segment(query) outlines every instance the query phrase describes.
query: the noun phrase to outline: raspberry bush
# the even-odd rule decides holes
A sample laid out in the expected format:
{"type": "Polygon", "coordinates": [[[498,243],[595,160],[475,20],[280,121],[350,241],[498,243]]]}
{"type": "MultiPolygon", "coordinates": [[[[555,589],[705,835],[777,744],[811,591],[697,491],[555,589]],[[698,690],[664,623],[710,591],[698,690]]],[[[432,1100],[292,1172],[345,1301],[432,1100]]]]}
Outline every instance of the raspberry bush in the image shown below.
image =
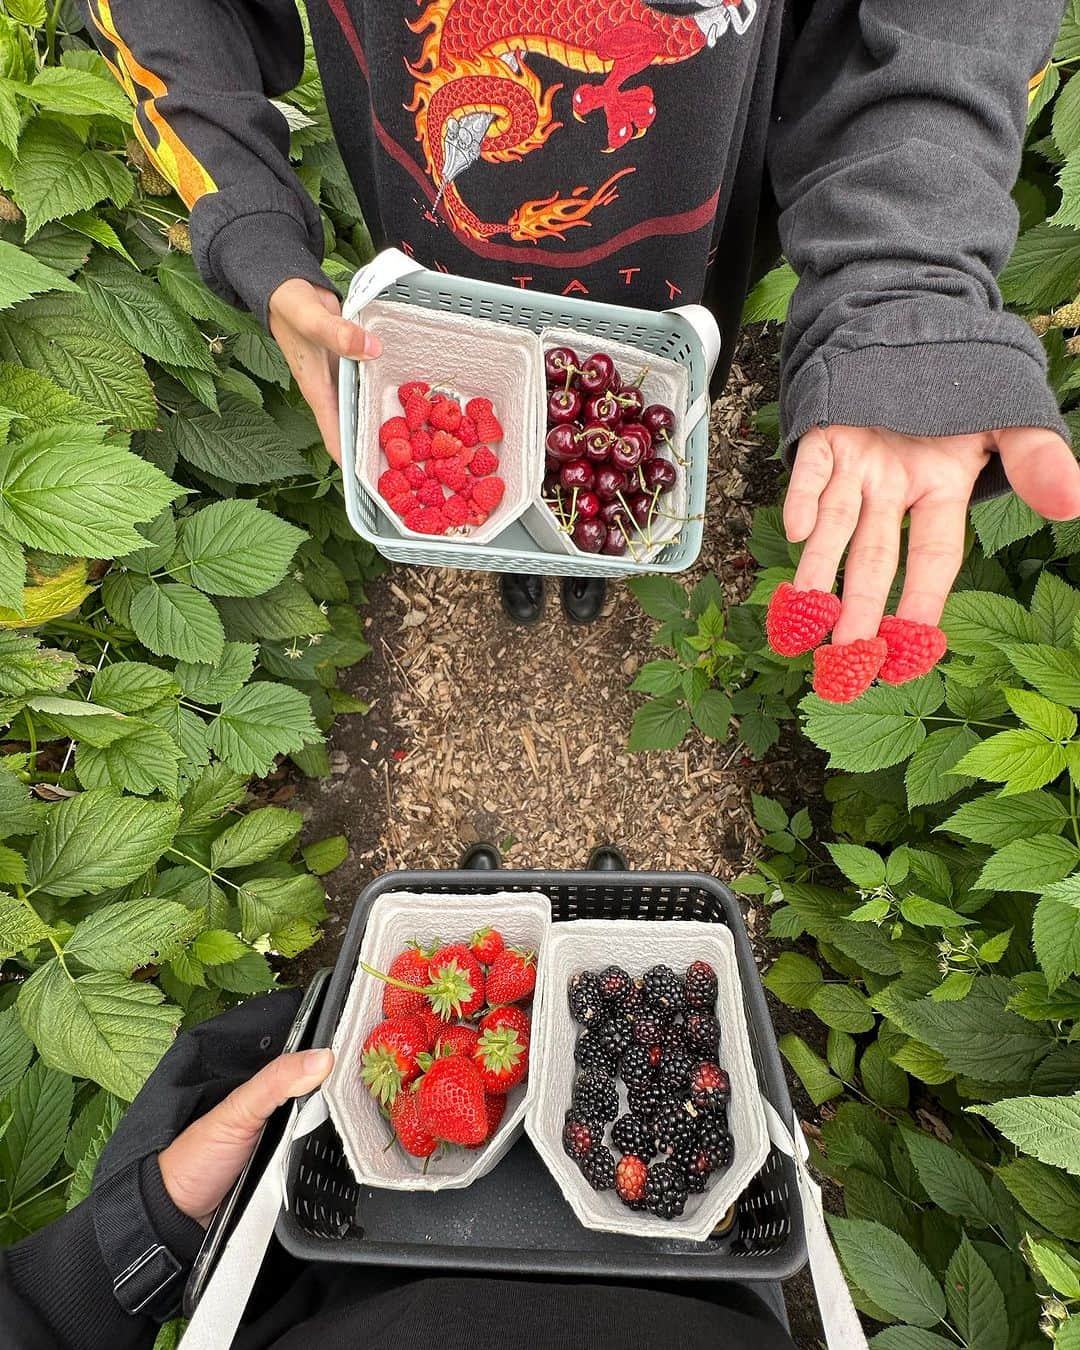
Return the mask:
{"type": "MultiPolygon", "coordinates": [[[[218,301],[196,277],[183,208],[130,139],[130,107],[67,3],[9,0],[0,6],[0,743],[0,1240],[14,1241],[84,1196],[108,1133],[178,1029],[275,983],[278,958],[297,955],[317,938],[325,900],[319,876],[344,860],[344,838],[297,849],[301,815],[276,805],[251,806],[251,787],[286,755],[307,774],[328,773],[324,736],[337,714],[365,708],[337,686],[339,674],[367,653],[356,611],[376,560],[347,527],[338,478],[276,347],[255,321],[218,301]]],[[[329,132],[311,56],[300,86],[284,105],[302,178],[322,200],[331,271],[344,276],[369,256],[369,242],[329,132]]]]}

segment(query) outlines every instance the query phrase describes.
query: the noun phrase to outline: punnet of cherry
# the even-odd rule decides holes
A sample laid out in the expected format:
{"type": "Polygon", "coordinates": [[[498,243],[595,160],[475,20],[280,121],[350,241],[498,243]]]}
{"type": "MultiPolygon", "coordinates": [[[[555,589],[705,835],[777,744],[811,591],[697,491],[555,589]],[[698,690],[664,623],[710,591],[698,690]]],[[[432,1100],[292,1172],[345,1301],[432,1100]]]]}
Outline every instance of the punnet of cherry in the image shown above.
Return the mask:
{"type": "Polygon", "coordinates": [[[582,358],[567,344],[550,347],[543,353],[547,394],[543,501],[580,552],[638,559],[653,546],[653,535],[660,522],[673,519],[670,497],[679,481],[682,462],[675,443],[676,415],[672,408],[658,403],[647,405],[641,388],[646,368],[629,378],[603,350],[582,358]]]}

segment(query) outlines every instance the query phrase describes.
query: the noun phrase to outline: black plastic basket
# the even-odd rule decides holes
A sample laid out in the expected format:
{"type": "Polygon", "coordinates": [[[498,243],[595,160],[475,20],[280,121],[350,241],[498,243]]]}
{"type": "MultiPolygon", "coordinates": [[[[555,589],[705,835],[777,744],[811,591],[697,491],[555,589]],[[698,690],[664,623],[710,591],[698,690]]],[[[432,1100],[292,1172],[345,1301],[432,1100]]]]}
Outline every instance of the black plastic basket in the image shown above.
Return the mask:
{"type": "MultiPolygon", "coordinates": [[[[491,1173],[464,1190],[406,1193],[368,1188],[355,1182],[331,1121],[294,1143],[287,1164],[286,1203],[277,1225],[278,1240],[295,1256],[307,1260],[537,1275],[636,1279],[774,1281],[790,1277],[806,1263],[805,1235],[793,1162],[775,1149],[738,1202],[734,1224],[726,1234],[701,1243],[671,1238],[647,1239],[590,1231],[579,1224],[529,1141],[523,1137],[491,1173]]],[[[522,890],[547,894],[555,922],[579,919],[688,920],[725,923],[734,936],[753,1055],[762,1092],[785,1120],[791,1120],[791,1108],[771,1021],[737,901],[725,885],[704,875],[625,872],[495,871],[393,872],[368,885],[356,906],[327,992],[313,1043],[330,1045],[351,983],[372,902],[387,891],[463,894],[522,890]]]]}

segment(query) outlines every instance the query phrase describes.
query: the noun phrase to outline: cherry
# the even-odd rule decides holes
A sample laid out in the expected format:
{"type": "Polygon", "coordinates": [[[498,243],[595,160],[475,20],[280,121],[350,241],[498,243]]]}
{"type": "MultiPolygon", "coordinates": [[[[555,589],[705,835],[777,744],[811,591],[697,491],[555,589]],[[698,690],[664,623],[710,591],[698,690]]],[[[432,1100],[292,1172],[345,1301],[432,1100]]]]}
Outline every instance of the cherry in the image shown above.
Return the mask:
{"type": "Polygon", "coordinates": [[[599,496],[593,491],[584,490],[578,493],[575,507],[577,515],[580,519],[590,520],[598,516],[601,508],[601,502],[599,496]]]}
{"type": "Polygon", "coordinates": [[[577,443],[577,435],[574,430],[574,424],[560,424],[550,430],[547,435],[545,443],[548,457],[562,463],[566,463],[579,457],[580,453],[577,443]]]}
{"type": "Polygon", "coordinates": [[[560,474],[560,484],[569,491],[575,488],[587,490],[592,490],[594,486],[595,474],[593,465],[584,459],[578,459],[563,465],[560,474]]]}
{"type": "Polygon", "coordinates": [[[611,452],[615,439],[615,435],[609,427],[597,424],[591,424],[586,427],[582,441],[582,446],[585,457],[595,463],[606,462],[611,452]]]}
{"type": "Polygon", "coordinates": [[[613,500],[627,488],[627,476],[617,468],[610,466],[605,466],[600,468],[596,474],[594,487],[598,497],[605,501],[613,500]]]}
{"type": "Polygon", "coordinates": [[[650,523],[655,512],[655,499],[652,494],[642,493],[634,493],[627,500],[631,514],[638,525],[644,527],[650,523]]]}
{"type": "Polygon", "coordinates": [[[572,534],[573,542],[581,551],[589,553],[596,553],[600,551],[606,542],[608,530],[598,519],[580,519],[575,526],[572,534]]]}
{"type": "Polygon", "coordinates": [[[635,441],[640,444],[643,452],[643,459],[651,458],[651,452],[654,444],[652,435],[644,425],[639,422],[625,421],[619,430],[619,434],[624,440],[635,441]]]}
{"type": "Polygon", "coordinates": [[[628,545],[627,538],[621,529],[616,525],[608,528],[602,551],[605,554],[613,556],[621,556],[626,553],[628,545]]]}
{"type": "Polygon", "coordinates": [[[640,417],[645,406],[644,397],[640,388],[635,384],[622,390],[619,396],[619,403],[622,408],[624,419],[629,420],[640,417]]]}
{"type": "Polygon", "coordinates": [[[548,398],[548,419],[550,423],[560,424],[575,421],[581,409],[581,394],[573,388],[558,388],[551,391],[548,398]]]}
{"type": "Polygon", "coordinates": [[[626,524],[632,519],[625,501],[616,499],[604,501],[600,508],[599,517],[607,526],[615,526],[621,523],[626,524]]]}
{"type": "Polygon", "coordinates": [[[645,451],[640,442],[635,439],[621,437],[616,441],[610,456],[611,464],[618,469],[629,472],[635,469],[645,461],[645,451]]]}
{"type": "Polygon", "coordinates": [[[610,356],[601,352],[590,356],[579,369],[579,380],[581,388],[588,393],[595,394],[610,389],[612,377],[615,373],[615,364],[610,356]]]}
{"type": "Polygon", "coordinates": [[[545,457],[545,476],[550,476],[553,472],[557,478],[558,469],[561,467],[561,462],[548,452],[545,457]]]}
{"type": "Polygon", "coordinates": [[[558,472],[549,472],[544,477],[542,488],[542,495],[546,498],[557,495],[559,487],[559,481],[558,472]]]}
{"type": "Polygon", "coordinates": [[[654,404],[645,408],[641,415],[640,420],[656,441],[664,439],[670,440],[674,433],[675,425],[675,416],[672,410],[664,405],[654,404]]]}
{"type": "Polygon", "coordinates": [[[588,423],[597,424],[611,428],[615,428],[620,423],[622,416],[622,411],[616,398],[609,393],[602,393],[588,400],[585,404],[585,416],[588,423]]]}
{"type": "Polygon", "coordinates": [[[655,458],[645,464],[642,471],[646,485],[651,489],[659,487],[663,493],[669,491],[675,486],[677,480],[677,473],[675,467],[670,461],[660,458],[655,458]]]}
{"type": "Polygon", "coordinates": [[[546,380],[549,385],[565,385],[569,376],[572,385],[576,380],[576,369],[579,363],[577,354],[568,346],[559,346],[549,349],[545,354],[544,360],[546,380]]]}

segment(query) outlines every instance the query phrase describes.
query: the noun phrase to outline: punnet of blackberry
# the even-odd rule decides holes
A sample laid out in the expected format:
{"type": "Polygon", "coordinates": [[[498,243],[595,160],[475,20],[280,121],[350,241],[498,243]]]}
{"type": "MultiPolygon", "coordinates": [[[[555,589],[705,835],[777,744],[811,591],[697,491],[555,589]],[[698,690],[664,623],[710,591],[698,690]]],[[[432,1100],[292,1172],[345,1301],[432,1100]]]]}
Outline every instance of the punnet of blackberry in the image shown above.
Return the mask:
{"type": "Polygon", "coordinates": [[[600,1022],[605,1014],[604,1004],[599,978],[594,971],[583,971],[573,976],[568,983],[568,1000],[571,1013],[575,1020],[586,1027],[600,1022]]]}
{"type": "Polygon", "coordinates": [[[713,967],[703,960],[694,961],[688,968],[685,977],[685,1003],[690,1010],[714,1011],[718,990],[718,982],[716,973],[713,967]]]}
{"type": "Polygon", "coordinates": [[[668,1099],[657,1111],[652,1120],[656,1130],[657,1151],[671,1156],[687,1150],[698,1138],[699,1118],[690,1104],[668,1099]]]}
{"type": "Polygon", "coordinates": [[[711,1153],[699,1144],[691,1149],[685,1162],[684,1171],[687,1187],[690,1193],[701,1194],[706,1190],[711,1176],[714,1170],[714,1166],[711,1153]]]}
{"type": "Polygon", "coordinates": [[[628,1087],[647,1084],[655,1080],[655,1073],[648,1048],[641,1045],[633,1044],[624,1053],[619,1063],[619,1073],[623,1081],[628,1087]]]}
{"type": "Polygon", "coordinates": [[[618,1113],[619,1102],[618,1087],[613,1079],[594,1070],[582,1070],[578,1075],[574,1084],[572,1096],[572,1109],[579,1117],[589,1121],[602,1122],[614,1120],[618,1113]]]}
{"type": "Polygon", "coordinates": [[[627,1095],[631,1112],[650,1120],[667,1100],[665,1093],[657,1084],[651,1083],[646,1085],[638,1085],[628,1086],[627,1095]]]}
{"type": "Polygon", "coordinates": [[[628,973],[620,967],[615,965],[610,965],[600,973],[598,978],[602,996],[611,1008],[616,1009],[622,1007],[624,1001],[633,985],[633,981],[628,973]]]}
{"type": "Polygon", "coordinates": [[[734,1156],[734,1141],[727,1127],[726,1117],[723,1112],[702,1117],[698,1130],[697,1143],[708,1154],[713,1166],[714,1170],[723,1170],[730,1166],[734,1156]]]}
{"type": "Polygon", "coordinates": [[[688,1087],[694,1062],[688,1052],[681,1049],[663,1050],[661,1055],[658,1072],[658,1080],[662,1088],[671,1092],[682,1091],[688,1087]]]}
{"type": "Polygon", "coordinates": [[[692,1011],[687,1014],[684,1025],[687,1046],[704,1057],[715,1059],[718,1055],[720,1040],[720,1026],[715,1016],[707,1012],[692,1011]]]}
{"type": "Polygon", "coordinates": [[[656,1132],[654,1126],[644,1118],[629,1112],[620,1117],[612,1127],[612,1141],[621,1154],[633,1154],[649,1162],[656,1154],[656,1132]]]}
{"type": "Polygon", "coordinates": [[[599,1045],[607,1050],[615,1057],[616,1061],[620,1059],[631,1043],[631,1031],[630,1024],[624,1019],[613,1019],[594,1029],[594,1034],[599,1045]]]}
{"type": "Polygon", "coordinates": [[[682,1022],[672,1022],[663,1028],[660,1041],[661,1047],[665,1050],[683,1050],[687,1047],[685,1027],[682,1022]]]}
{"type": "Polygon", "coordinates": [[[599,1071],[612,1077],[616,1071],[617,1057],[610,1048],[599,1041],[597,1035],[599,1028],[594,1027],[579,1036],[575,1046],[574,1054],[575,1060],[581,1068],[599,1071]]]}
{"type": "Polygon", "coordinates": [[[615,1181],[615,1188],[620,1200],[632,1210],[640,1210],[645,1208],[645,1189],[648,1173],[647,1161],[634,1155],[627,1155],[622,1158],[616,1166],[615,1181]]]}
{"type": "Polygon", "coordinates": [[[645,1203],[649,1211],[662,1219],[669,1220],[681,1215],[684,1210],[688,1194],[685,1178],[677,1166],[670,1161],[655,1163],[649,1167],[645,1185],[645,1203]]]}
{"type": "Polygon", "coordinates": [[[730,1081],[727,1072],[713,1061],[701,1061],[692,1067],[689,1080],[691,1101],[698,1110],[704,1112],[711,1112],[725,1107],[730,1098],[730,1081]]]}
{"type": "Polygon", "coordinates": [[[651,1012],[646,1011],[636,1014],[632,1024],[632,1038],[635,1043],[646,1047],[659,1044],[664,1030],[664,1024],[651,1012]]]}
{"type": "Polygon", "coordinates": [[[597,1191],[609,1190],[615,1186],[616,1176],[616,1160],[614,1154],[603,1143],[594,1146],[578,1163],[579,1168],[591,1188],[597,1191]]]}
{"type": "Polygon", "coordinates": [[[643,991],[646,1005],[655,1012],[661,1014],[667,1021],[684,1008],[683,982],[669,966],[660,964],[647,971],[643,977],[643,991]]]}
{"type": "Polygon", "coordinates": [[[571,1109],[566,1114],[562,1137],[564,1151],[572,1158],[576,1160],[585,1156],[598,1140],[602,1138],[603,1124],[582,1119],[578,1113],[571,1109]]]}

